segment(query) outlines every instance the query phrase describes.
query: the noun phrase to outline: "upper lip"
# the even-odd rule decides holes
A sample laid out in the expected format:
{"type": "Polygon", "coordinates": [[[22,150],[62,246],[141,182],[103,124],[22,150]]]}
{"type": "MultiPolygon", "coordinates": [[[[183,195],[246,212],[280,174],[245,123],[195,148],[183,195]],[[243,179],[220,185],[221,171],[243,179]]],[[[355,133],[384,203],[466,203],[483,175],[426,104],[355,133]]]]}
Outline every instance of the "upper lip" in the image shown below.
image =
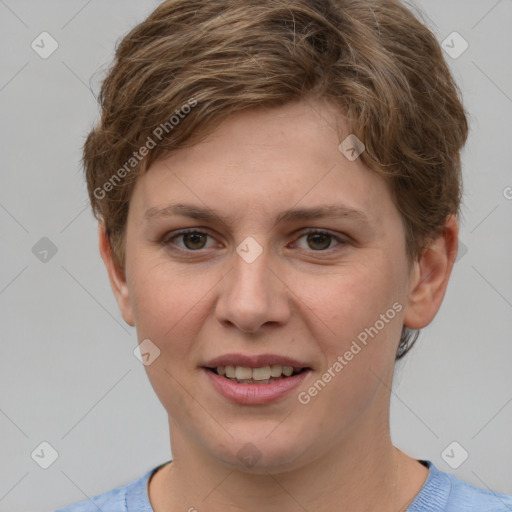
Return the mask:
{"type": "Polygon", "coordinates": [[[229,354],[225,354],[214,358],[208,361],[204,365],[204,367],[213,368],[220,366],[239,366],[252,368],[256,368],[275,365],[288,366],[296,368],[310,368],[307,364],[288,357],[274,354],[247,355],[236,353],[229,354]]]}

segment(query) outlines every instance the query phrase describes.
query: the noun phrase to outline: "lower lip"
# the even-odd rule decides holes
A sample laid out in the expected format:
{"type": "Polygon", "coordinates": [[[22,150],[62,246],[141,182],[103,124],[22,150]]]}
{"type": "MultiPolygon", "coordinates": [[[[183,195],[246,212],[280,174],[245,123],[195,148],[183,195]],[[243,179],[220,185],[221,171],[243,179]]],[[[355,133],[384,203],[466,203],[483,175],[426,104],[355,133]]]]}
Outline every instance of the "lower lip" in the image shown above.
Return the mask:
{"type": "Polygon", "coordinates": [[[212,371],[204,369],[214,387],[221,395],[235,403],[243,405],[261,405],[273,402],[283,397],[298,387],[310,372],[310,370],[305,370],[296,375],[274,381],[275,382],[264,384],[252,384],[238,383],[218,375],[212,371]]]}

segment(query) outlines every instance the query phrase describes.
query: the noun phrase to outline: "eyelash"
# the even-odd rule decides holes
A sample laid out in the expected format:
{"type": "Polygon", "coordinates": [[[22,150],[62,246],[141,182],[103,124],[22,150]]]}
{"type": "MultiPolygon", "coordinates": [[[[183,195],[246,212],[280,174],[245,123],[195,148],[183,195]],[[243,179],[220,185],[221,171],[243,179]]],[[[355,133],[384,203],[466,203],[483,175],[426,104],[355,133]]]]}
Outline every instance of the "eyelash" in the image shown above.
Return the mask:
{"type": "MultiPolygon", "coordinates": [[[[335,246],[324,250],[310,250],[311,252],[318,253],[327,253],[339,246],[347,245],[347,241],[335,235],[328,231],[316,229],[310,229],[301,233],[298,239],[302,238],[305,236],[318,234],[325,235],[339,243],[335,246]]],[[[211,238],[213,238],[210,234],[196,229],[190,229],[188,230],[183,230],[173,233],[169,236],[166,236],[162,242],[163,245],[167,247],[174,244],[174,240],[187,234],[194,234],[205,235],[211,238]]],[[[174,246],[173,250],[191,253],[200,253],[208,249],[193,250],[174,246]]]]}

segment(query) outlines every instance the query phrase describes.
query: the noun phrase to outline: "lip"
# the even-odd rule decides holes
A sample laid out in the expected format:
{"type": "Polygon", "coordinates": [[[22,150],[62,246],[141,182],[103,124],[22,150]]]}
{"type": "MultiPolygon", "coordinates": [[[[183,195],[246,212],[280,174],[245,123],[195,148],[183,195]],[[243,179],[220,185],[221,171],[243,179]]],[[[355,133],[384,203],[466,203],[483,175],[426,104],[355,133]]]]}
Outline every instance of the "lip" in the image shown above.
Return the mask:
{"type": "Polygon", "coordinates": [[[203,367],[203,372],[207,375],[216,391],[225,398],[239,405],[262,405],[277,401],[290,393],[300,385],[311,372],[311,369],[307,369],[296,375],[274,381],[276,382],[264,384],[247,384],[234,382],[203,367]]]}
{"type": "Polygon", "coordinates": [[[218,366],[240,366],[252,368],[257,368],[267,366],[275,365],[290,366],[296,368],[311,368],[308,364],[288,357],[274,354],[261,354],[252,356],[236,353],[232,353],[219,356],[206,362],[202,367],[214,368],[218,366]]]}

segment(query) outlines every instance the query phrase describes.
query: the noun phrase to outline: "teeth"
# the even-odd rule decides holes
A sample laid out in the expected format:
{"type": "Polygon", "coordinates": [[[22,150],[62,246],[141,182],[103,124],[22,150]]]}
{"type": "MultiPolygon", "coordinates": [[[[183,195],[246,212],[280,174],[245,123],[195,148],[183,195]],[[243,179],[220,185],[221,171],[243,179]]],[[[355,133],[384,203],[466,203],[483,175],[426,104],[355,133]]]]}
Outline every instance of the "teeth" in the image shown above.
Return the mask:
{"type": "Polygon", "coordinates": [[[274,377],[280,377],[282,373],[283,367],[280,365],[272,365],[271,368],[271,376],[274,377]]]}
{"type": "Polygon", "coordinates": [[[235,369],[235,378],[239,380],[247,380],[252,378],[253,373],[251,368],[236,366],[235,369]]]}
{"type": "Polygon", "coordinates": [[[267,367],[255,368],[252,371],[252,379],[260,381],[261,380],[268,380],[271,376],[271,370],[270,366],[265,366],[267,367]]]}
{"type": "Polygon", "coordinates": [[[284,366],[283,369],[283,374],[288,377],[289,376],[291,376],[293,372],[293,367],[288,366],[284,366]]]}
{"type": "Polygon", "coordinates": [[[253,380],[258,381],[267,381],[272,378],[290,377],[295,371],[300,371],[300,367],[295,369],[290,366],[273,365],[255,368],[228,365],[226,366],[218,366],[216,369],[218,375],[224,376],[230,379],[235,379],[241,381],[253,380]]]}

